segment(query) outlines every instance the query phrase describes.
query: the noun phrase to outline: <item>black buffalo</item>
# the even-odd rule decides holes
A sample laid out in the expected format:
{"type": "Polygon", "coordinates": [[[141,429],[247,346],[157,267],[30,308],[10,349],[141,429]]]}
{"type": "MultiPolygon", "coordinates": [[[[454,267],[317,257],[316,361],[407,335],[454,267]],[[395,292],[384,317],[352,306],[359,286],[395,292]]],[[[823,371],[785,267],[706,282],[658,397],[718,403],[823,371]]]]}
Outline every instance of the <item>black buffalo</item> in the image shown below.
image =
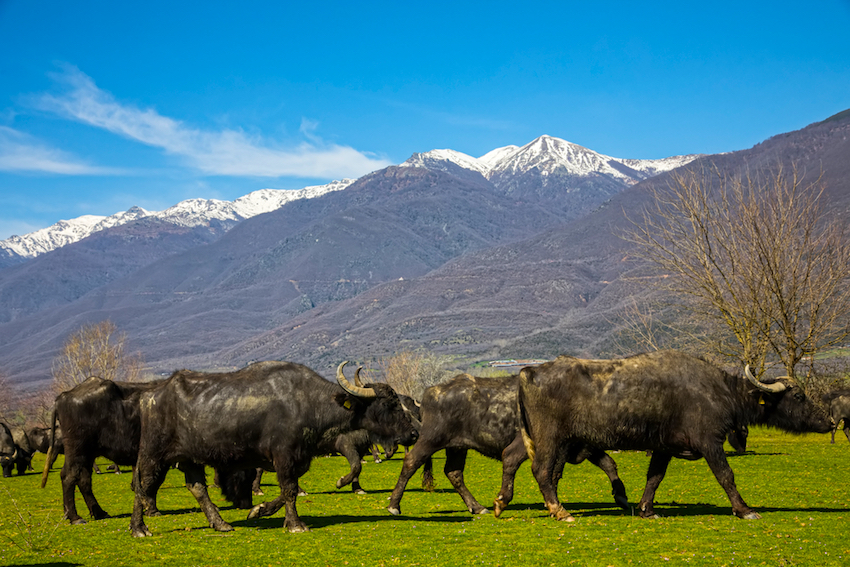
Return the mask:
{"type": "MultiPolygon", "coordinates": [[[[419,467],[425,464],[427,475],[431,456],[437,451],[445,448],[446,458],[444,472],[470,512],[475,515],[489,511],[475,499],[464,483],[464,468],[468,449],[473,449],[488,457],[503,461],[502,487],[493,505],[497,518],[513,498],[515,474],[519,467],[528,457],[518,428],[516,408],[517,375],[506,378],[477,378],[463,373],[449,381],[429,388],[425,391],[420,409],[421,421],[420,437],[405,459],[399,478],[390,498],[388,509],[394,515],[400,514],[400,503],[407,483],[419,467]]],[[[625,488],[618,476],[616,462],[603,451],[587,447],[581,443],[575,443],[561,451],[559,465],[561,470],[567,462],[577,464],[587,459],[605,472],[611,481],[616,504],[628,508],[625,488]]]]}
{"type": "MultiPolygon", "coordinates": [[[[78,487],[91,516],[96,521],[110,516],[100,505],[92,492],[92,474],[95,458],[103,456],[119,465],[132,466],[136,462],[140,432],[140,422],[138,402],[141,394],[156,386],[156,382],[140,383],[118,382],[91,376],[88,380],[57,396],[53,408],[49,446],[41,483],[42,488],[46,485],[50,466],[59,447],[57,420],[62,426],[61,440],[65,453],[65,459],[60,475],[62,482],[64,516],[73,524],[84,524],[85,520],[79,516],[75,504],[75,491],[78,487]]],[[[152,504],[151,513],[156,512],[156,506],[152,504]]]]}
{"type": "MultiPolygon", "coordinates": [[[[33,427],[28,430],[28,436],[33,449],[34,450],[48,455],[50,448],[51,428],[39,427],[33,427]]],[[[61,430],[58,426],[54,435],[54,447],[47,464],[48,468],[52,468],[59,454],[64,454],[64,445],[61,434],[61,430]]]]}
{"type": "Polygon", "coordinates": [[[835,434],[838,428],[839,422],[843,421],[843,431],[850,442],[850,389],[846,388],[842,389],[838,389],[828,392],[821,397],[828,408],[829,415],[833,418],[834,422],[831,432],[831,443],[835,444],[835,434]]]}
{"type": "Polygon", "coordinates": [[[4,477],[11,477],[13,470],[17,469],[19,475],[23,475],[28,470],[32,470],[31,463],[34,452],[32,445],[26,431],[20,427],[11,428],[4,424],[0,423],[0,458],[0,467],[2,467],[4,477]]]}
{"type": "Polygon", "coordinates": [[[731,375],[698,358],[677,351],[662,351],[614,360],[585,360],[564,356],[536,368],[526,368],[521,371],[518,393],[520,418],[527,449],[532,458],[532,470],[551,516],[568,521],[573,519],[558,501],[555,469],[561,449],[566,443],[583,442],[602,449],[652,450],[645,490],[639,504],[639,516],[646,518],[657,517],[653,507],[654,496],[672,457],[691,459],[704,458],[730,500],[734,515],[747,520],[761,517],[743,501],[735,485],[733,472],[726,459],[722,444],[730,431],[754,424],[775,427],[791,432],[828,432],[832,426],[828,415],[787,378],[759,381],[745,368],[745,379],[731,375]]]}
{"type": "Polygon", "coordinates": [[[27,466],[26,458],[21,458],[19,447],[16,443],[11,429],[4,423],[0,422],[0,466],[2,470],[3,477],[11,477],[13,470],[17,467],[19,476],[25,473],[27,466]]]}
{"type": "Polygon", "coordinates": [[[207,493],[203,469],[204,463],[222,470],[259,466],[276,472],[281,493],[275,500],[255,506],[248,515],[249,519],[273,514],[285,505],[284,527],[293,532],[308,530],[296,510],[299,477],[306,473],[323,440],[332,439],[347,431],[366,429],[384,438],[395,435],[395,443],[411,444],[417,435],[392,388],[377,383],[368,388],[360,388],[350,383],[343,374],[343,362],[337,370],[337,384],[329,382],[305,366],[288,362],[259,362],[232,373],[207,374],[185,371],[176,372],[160,386],[143,394],[140,400],[142,432],[135,474],[136,494],[130,528],[134,538],[151,535],[143,520],[143,510],[153,502],[170,464],[180,461],[187,487],[197,499],[211,526],[220,532],[233,529],[224,521],[207,493]]]}
{"type": "MultiPolygon", "coordinates": [[[[59,452],[64,451],[65,459],[60,475],[62,482],[64,516],[73,524],[86,524],[85,520],[78,514],[75,503],[75,489],[79,489],[92,518],[96,520],[110,517],[95,498],[92,488],[92,470],[100,472],[95,463],[96,457],[105,457],[113,462],[116,472],[120,472],[119,466],[134,466],[137,459],[141,426],[139,407],[139,398],[141,394],[157,386],[162,381],[144,382],[121,382],[92,377],[88,380],[56,396],[49,430],[49,444],[41,481],[42,488],[46,485],[50,468],[59,452]],[[62,425],[61,431],[57,423],[62,425]]],[[[221,488],[225,498],[243,508],[251,508],[251,478],[240,474],[221,488]]],[[[159,515],[155,502],[150,503],[147,514],[159,515]]]]}

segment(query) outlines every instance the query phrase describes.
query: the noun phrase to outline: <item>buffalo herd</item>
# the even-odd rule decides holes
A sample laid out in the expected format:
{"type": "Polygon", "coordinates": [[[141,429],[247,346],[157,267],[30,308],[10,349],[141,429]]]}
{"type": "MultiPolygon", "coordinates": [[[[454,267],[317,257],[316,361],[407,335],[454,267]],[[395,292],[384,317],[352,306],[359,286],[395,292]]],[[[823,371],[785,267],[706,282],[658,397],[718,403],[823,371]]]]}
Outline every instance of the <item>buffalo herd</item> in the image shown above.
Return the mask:
{"type": "Polygon", "coordinates": [[[315,457],[336,451],[348,459],[350,472],[337,481],[337,489],[350,484],[354,492],[365,493],[360,485],[361,459],[380,444],[389,458],[400,445],[407,447],[398,481],[389,497],[388,512],[400,516],[403,493],[414,472],[424,466],[423,482],[431,480],[431,457],[436,451],[445,450],[445,474],[471,514],[488,513],[463,482],[466,457],[470,449],[502,462],[502,485],[492,507],[498,518],[513,499],[515,473],[527,458],[549,514],[560,520],[574,520],[558,499],[558,483],[570,470],[564,465],[590,461],[607,476],[616,505],[632,510],[610,451],[645,451],[650,455],[645,488],[633,511],[644,519],[657,517],[653,500],[672,458],[703,459],[729,498],[734,516],[748,520],[761,517],[740,496],[723,447],[727,438],[737,452],[744,452],[749,425],[769,426],[795,433],[834,433],[841,420],[850,441],[850,389],[831,391],[815,403],[789,378],[755,378],[747,366],[741,375],[730,374],[700,358],[676,351],[659,351],[620,359],[592,360],[563,356],[505,378],[485,378],[462,374],[425,390],[421,402],[403,395],[384,383],[361,383],[358,369],[350,381],[345,374],[346,361],[339,365],[333,382],[300,364],[276,361],[257,362],[233,372],[209,373],[180,370],[160,381],[126,383],[93,377],[56,397],[50,427],[15,430],[0,422],[0,462],[4,476],[26,473],[35,451],[47,453],[41,483],[44,487],[57,454],[66,455],[60,474],[65,517],[73,524],[85,523],[75,507],[75,491],[79,490],[93,520],[109,517],[91,490],[95,458],[104,456],[119,466],[133,466],[132,485],[135,495],[129,530],[135,538],[152,535],[143,518],[160,514],[155,500],[169,470],[177,466],[211,527],[219,531],[231,530],[207,492],[205,467],[211,467],[224,496],[237,507],[249,510],[248,519],[272,515],[284,508],[284,528],[295,533],[309,530],[297,511],[297,497],[304,494],[298,483],[315,457]],[[275,472],[280,492],[276,498],[253,506],[262,471],[275,472]]]}

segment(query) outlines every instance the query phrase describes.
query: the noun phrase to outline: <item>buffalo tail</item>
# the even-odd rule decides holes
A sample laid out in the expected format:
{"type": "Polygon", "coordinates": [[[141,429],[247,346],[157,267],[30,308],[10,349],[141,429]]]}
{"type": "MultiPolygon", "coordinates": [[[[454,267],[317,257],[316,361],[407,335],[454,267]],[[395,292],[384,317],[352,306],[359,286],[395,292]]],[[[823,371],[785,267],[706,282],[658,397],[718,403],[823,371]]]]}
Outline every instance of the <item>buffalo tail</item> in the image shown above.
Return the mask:
{"type": "Polygon", "coordinates": [[[45,487],[47,482],[50,468],[54,452],[56,425],[56,410],[54,406],[51,418],[51,426],[49,446],[42,474],[41,484],[41,488],[45,487]]]}

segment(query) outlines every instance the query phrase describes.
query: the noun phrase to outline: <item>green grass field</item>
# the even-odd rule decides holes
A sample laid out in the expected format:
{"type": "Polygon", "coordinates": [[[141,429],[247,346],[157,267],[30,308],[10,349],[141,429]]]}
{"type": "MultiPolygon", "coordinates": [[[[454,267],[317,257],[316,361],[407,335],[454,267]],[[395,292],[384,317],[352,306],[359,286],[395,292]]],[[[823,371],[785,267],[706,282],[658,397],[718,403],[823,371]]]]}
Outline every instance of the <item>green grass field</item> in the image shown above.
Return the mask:
{"type": "MultiPolygon", "coordinates": [[[[491,514],[472,518],[442,473],[443,452],[436,454],[437,490],[430,494],[419,489],[420,475],[415,475],[403,500],[401,517],[392,517],[384,508],[401,466],[400,457],[380,464],[366,463],[360,481],[369,494],[356,497],[349,489],[335,490],[335,482],[348,468],[342,457],[317,458],[300,484],[311,494],[298,499],[299,512],[312,532],[292,535],[282,529],[282,511],[270,518],[246,521],[246,511],[230,508],[214,487],[209,492],[235,530],[221,534],[210,529],[177,470],[171,472],[159,494],[158,505],[165,515],[145,520],[155,537],[133,540],[128,530],[133,495],[129,488],[131,474],[105,474],[94,477],[94,493],[113,518],[75,527],[62,520],[61,493],[58,469],[53,469],[46,489],[39,489],[40,472],[0,480],[0,565],[292,565],[667,565],[850,565],[850,501],[846,471],[850,447],[843,436],[830,446],[828,435],[791,436],[777,431],[752,429],[747,454],[729,457],[743,498],[764,517],[758,521],[745,521],[732,517],[729,502],[704,462],[673,461],[656,497],[660,520],[642,520],[614,506],[606,476],[590,464],[567,466],[560,488],[561,499],[577,520],[573,523],[558,522],[548,517],[527,463],[518,472],[515,501],[498,521],[491,514]]],[[[470,453],[466,474],[467,485],[481,502],[491,506],[500,484],[501,464],[470,453]]],[[[639,500],[649,459],[643,453],[613,453],[632,502],[639,500]]],[[[278,493],[274,476],[266,474],[263,485],[269,499],[278,493]]],[[[38,469],[44,462],[41,454],[32,463],[38,469]]],[[[85,507],[78,494],[76,503],[82,514],[85,507]]]]}

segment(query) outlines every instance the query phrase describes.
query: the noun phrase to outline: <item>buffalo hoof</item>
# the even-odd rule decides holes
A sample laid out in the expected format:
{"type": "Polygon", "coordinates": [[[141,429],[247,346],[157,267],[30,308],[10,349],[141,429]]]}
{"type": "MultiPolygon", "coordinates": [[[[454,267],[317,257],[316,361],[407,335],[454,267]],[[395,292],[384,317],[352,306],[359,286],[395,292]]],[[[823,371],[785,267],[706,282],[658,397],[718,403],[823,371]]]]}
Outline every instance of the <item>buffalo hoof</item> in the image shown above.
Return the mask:
{"type": "Polygon", "coordinates": [[[254,519],[260,517],[261,517],[262,505],[257,505],[252,508],[249,513],[247,517],[248,520],[254,519]]]}
{"type": "Polygon", "coordinates": [[[157,509],[153,509],[149,510],[145,510],[144,515],[150,517],[157,517],[162,516],[162,513],[157,509]]]}
{"type": "Polygon", "coordinates": [[[134,528],[136,529],[131,528],[131,533],[134,538],[149,537],[153,535],[145,525],[140,528],[134,528]]]}
{"type": "Polygon", "coordinates": [[[343,487],[347,483],[343,483],[344,477],[339,478],[336,483],[336,488],[338,489],[343,487]]]}
{"type": "Polygon", "coordinates": [[[491,511],[485,507],[481,506],[477,508],[469,508],[469,512],[476,515],[485,515],[487,514],[491,511]]]}
{"type": "Polygon", "coordinates": [[[401,513],[400,508],[391,506],[390,505],[387,509],[391,514],[395,516],[399,516],[401,513]]]}
{"type": "Polygon", "coordinates": [[[71,525],[84,525],[87,523],[84,519],[80,518],[78,518],[70,521],[71,525]]]}
{"type": "Polygon", "coordinates": [[[366,495],[367,493],[366,491],[362,489],[359,489],[354,491],[354,494],[361,495],[366,495]]]}
{"type": "Polygon", "coordinates": [[[616,504],[621,508],[625,510],[630,510],[630,506],[627,497],[620,495],[615,495],[614,499],[616,504]]]}
{"type": "Polygon", "coordinates": [[[291,533],[302,533],[310,531],[306,524],[298,518],[297,520],[284,520],[284,527],[291,533]]]}
{"type": "Polygon", "coordinates": [[[215,524],[211,524],[210,526],[217,531],[222,532],[229,532],[235,529],[227,522],[222,521],[215,524]]]}
{"type": "Polygon", "coordinates": [[[573,516],[562,507],[560,506],[554,513],[550,513],[551,516],[560,521],[570,522],[574,522],[575,520],[573,516]]]}
{"type": "MultiPolygon", "coordinates": [[[[261,489],[256,490],[252,491],[255,496],[262,496],[266,495],[264,493],[261,489]]],[[[299,492],[299,496],[301,495],[299,492]]],[[[306,493],[305,494],[306,496],[306,493]]]]}
{"type": "Polygon", "coordinates": [[[507,504],[506,504],[500,499],[496,499],[494,502],[494,517],[499,518],[504,510],[507,508],[507,504]]]}
{"type": "Polygon", "coordinates": [[[761,515],[753,511],[752,511],[742,516],[742,519],[749,520],[754,520],[761,519],[761,515]]]}

